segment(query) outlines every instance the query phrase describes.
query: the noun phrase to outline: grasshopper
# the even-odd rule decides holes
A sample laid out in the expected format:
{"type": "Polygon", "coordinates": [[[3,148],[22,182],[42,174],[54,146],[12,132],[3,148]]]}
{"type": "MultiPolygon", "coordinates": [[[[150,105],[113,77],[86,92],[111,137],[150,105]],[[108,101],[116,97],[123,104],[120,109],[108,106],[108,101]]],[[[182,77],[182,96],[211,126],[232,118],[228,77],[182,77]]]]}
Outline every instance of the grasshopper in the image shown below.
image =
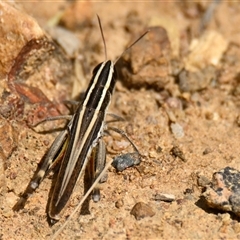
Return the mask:
{"type": "MultiPolygon", "coordinates": [[[[43,164],[33,177],[20,201],[25,201],[30,195],[39,185],[49,172],[60,162],[60,167],[57,176],[56,182],[49,202],[48,215],[52,223],[57,222],[60,218],[60,214],[65,207],[71,196],[78,179],[80,179],[85,171],[86,166],[90,164],[90,166],[92,182],[99,176],[105,165],[105,148],[101,139],[105,130],[105,118],[108,107],[110,103],[117,77],[115,65],[122,55],[145,35],[148,33],[146,31],[119,56],[116,61],[106,60],[99,64],[94,68],[91,79],[82,102],[78,106],[66,127],[56,138],[49,149],[43,160],[43,164]]],[[[106,46],[100,19],[97,15],[104,46],[105,54],[105,59],[107,59],[106,46]]],[[[97,202],[100,198],[100,190],[96,188],[93,192],[93,200],[97,202]]],[[[131,144],[136,148],[130,140],[131,144]]]]}

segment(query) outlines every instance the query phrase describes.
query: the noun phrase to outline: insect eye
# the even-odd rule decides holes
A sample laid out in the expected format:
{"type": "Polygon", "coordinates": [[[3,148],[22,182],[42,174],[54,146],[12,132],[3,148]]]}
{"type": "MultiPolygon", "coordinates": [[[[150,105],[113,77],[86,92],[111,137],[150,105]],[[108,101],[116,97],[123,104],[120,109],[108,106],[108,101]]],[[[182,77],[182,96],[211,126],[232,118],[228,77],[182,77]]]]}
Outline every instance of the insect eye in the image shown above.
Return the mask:
{"type": "Polygon", "coordinates": [[[95,75],[99,69],[101,67],[102,63],[100,63],[94,68],[92,73],[94,74],[92,75],[95,75]]]}

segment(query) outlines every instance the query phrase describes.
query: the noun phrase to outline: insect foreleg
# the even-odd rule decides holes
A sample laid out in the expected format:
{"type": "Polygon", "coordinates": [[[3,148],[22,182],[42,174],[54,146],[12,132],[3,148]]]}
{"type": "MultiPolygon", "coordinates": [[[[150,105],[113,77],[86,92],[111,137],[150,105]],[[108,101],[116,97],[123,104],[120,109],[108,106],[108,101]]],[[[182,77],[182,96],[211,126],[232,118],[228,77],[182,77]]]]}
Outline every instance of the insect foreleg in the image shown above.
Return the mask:
{"type": "Polygon", "coordinates": [[[141,156],[141,155],[135,144],[133,142],[127,135],[125,131],[119,129],[114,127],[108,127],[107,130],[104,131],[108,132],[108,130],[114,131],[118,133],[128,140],[129,142],[132,146],[136,153],[140,156],[141,156]]]}
{"type": "Polygon", "coordinates": [[[58,116],[50,117],[44,119],[41,121],[40,121],[33,125],[31,125],[31,128],[36,127],[41,124],[49,121],[63,120],[61,119],[66,120],[70,120],[72,119],[72,115],[62,115],[58,116]]]}

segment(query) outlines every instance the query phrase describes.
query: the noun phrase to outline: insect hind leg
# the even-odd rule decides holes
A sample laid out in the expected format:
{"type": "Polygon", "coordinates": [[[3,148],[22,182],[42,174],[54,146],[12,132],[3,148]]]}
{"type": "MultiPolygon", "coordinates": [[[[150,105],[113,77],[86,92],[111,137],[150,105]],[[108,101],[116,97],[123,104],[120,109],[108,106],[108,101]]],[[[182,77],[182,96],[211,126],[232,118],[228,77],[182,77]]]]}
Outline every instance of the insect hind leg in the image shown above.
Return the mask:
{"type": "MultiPolygon", "coordinates": [[[[106,148],[104,142],[100,139],[97,145],[93,150],[88,166],[88,172],[91,183],[91,185],[92,185],[103,170],[106,164],[106,148]]],[[[100,189],[98,185],[97,185],[92,192],[92,198],[94,202],[98,202],[100,199],[100,189]]],[[[98,182],[101,183],[105,182],[107,178],[107,174],[106,174],[101,178],[102,179],[98,182]]]]}
{"type": "Polygon", "coordinates": [[[42,181],[49,172],[52,168],[53,169],[62,158],[62,156],[64,153],[65,148],[68,143],[68,130],[63,130],[58,136],[52,144],[48,152],[44,157],[42,160],[42,164],[41,165],[37,170],[31,180],[23,194],[21,194],[20,198],[13,208],[14,211],[18,211],[23,208],[24,208],[25,204],[28,199],[38,187],[42,181]]]}

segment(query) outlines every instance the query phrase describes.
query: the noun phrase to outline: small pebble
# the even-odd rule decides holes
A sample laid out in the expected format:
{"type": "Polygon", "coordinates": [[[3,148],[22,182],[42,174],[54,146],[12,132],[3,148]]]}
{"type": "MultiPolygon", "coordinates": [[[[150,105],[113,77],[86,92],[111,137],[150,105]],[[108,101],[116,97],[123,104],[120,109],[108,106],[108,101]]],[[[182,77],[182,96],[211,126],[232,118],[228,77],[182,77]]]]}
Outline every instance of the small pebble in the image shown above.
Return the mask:
{"type": "Polygon", "coordinates": [[[204,187],[205,187],[210,184],[211,181],[206,177],[201,175],[199,176],[198,177],[197,182],[199,186],[204,187]]]}
{"type": "Polygon", "coordinates": [[[116,208],[120,208],[124,205],[124,201],[121,199],[120,199],[115,202],[115,206],[116,208]]]}
{"type": "Polygon", "coordinates": [[[178,139],[184,137],[184,132],[183,128],[180,124],[176,123],[171,123],[170,127],[172,132],[174,136],[174,137],[178,139]]]}
{"type": "Polygon", "coordinates": [[[158,154],[156,151],[149,151],[149,157],[152,158],[157,158],[158,154]]]}
{"type": "Polygon", "coordinates": [[[135,204],[130,213],[132,215],[137,219],[135,220],[139,220],[146,217],[151,217],[155,215],[155,213],[152,208],[148,205],[142,202],[139,202],[135,204]]]}
{"type": "Polygon", "coordinates": [[[170,153],[175,157],[179,157],[182,161],[186,162],[185,156],[184,155],[182,151],[178,146],[174,146],[171,150],[170,153]]]}
{"type": "Polygon", "coordinates": [[[115,157],[112,163],[112,166],[118,171],[122,171],[129,167],[131,167],[137,165],[141,162],[140,157],[141,156],[137,153],[129,153],[125,154],[115,157]]]}
{"type": "Polygon", "coordinates": [[[175,196],[172,194],[168,194],[160,193],[162,194],[157,194],[154,196],[154,200],[156,201],[160,201],[171,202],[175,200],[175,196]]]}
{"type": "Polygon", "coordinates": [[[207,147],[205,150],[204,148],[203,155],[206,155],[212,152],[212,150],[211,149],[207,147]]]}
{"type": "Polygon", "coordinates": [[[177,199],[176,202],[178,205],[182,205],[186,203],[187,201],[187,199],[185,198],[183,199],[177,199]]]}
{"type": "Polygon", "coordinates": [[[194,193],[194,189],[188,188],[186,190],[185,188],[184,195],[186,195],[194,193]]]}

